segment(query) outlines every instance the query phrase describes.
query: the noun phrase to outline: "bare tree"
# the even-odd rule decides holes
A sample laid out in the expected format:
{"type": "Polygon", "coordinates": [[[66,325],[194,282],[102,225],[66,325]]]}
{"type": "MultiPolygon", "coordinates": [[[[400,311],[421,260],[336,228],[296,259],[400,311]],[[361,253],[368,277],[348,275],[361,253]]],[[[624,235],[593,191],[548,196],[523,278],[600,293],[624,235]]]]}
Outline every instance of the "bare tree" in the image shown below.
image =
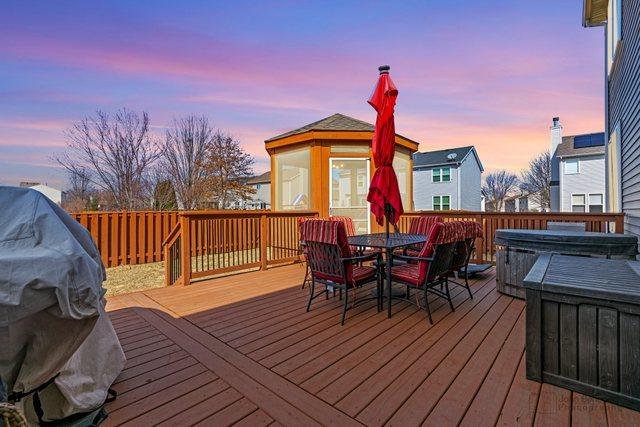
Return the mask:
{"type": "Polygon", "coordinates": [[[207,146],[205,161],[203,165],[207,178],[210,197],[218,209],[225,209],[234,201],[248,200],[255,190],[246,185],[246,178],[252,175],[253,158],[241,148],[239,141],[228,135],[217,131],[212,140],[207,146]]]}
{"type": "Polygon", "coordinates": [[[65,193],[63,206],[70,212],[76,212],[91,209],[95,194],[95,189],[92,187],[89,172],[85,167],[75,165],[71,165],[67,169],[69,177],[69,187],[65,193]]]}
{"type": "Polygon", "coordinates": [[[159,164],[152,168],[145,178],[144,193],[146,198],[150,201],[149,204],[153,210],[173,210],[178,209],[177,199],[171,177],[171,173],[163,168],[167,165],[159,164]]]}
{"type": "Polygon", "coordinates": [[[86,117],[66,132],[68,151],[55,159],[68,170],[84,168],[90,171],[91,181],[99,188],[106,192],[113,201],[113,207],[117,209],[133,209],[148,206],[148,199],[143,197],[145,174],[160,155],[160,146],[149,136],[149,119],[147,113],[143,111],[142,116],[126,109],[120,109],[113,116],[98,110],[94,116],[86,117]]]}
{"type": "Polygon", "coordinates": [[[197,117],[192,115],[178,120],[174,120],[172,127],[166,131],[164,149],[162,159],[163,168],[167,172],[175,193],[180,209],[194,209],[201,205],[206,196],[205,188],[206,180],[205,170],[203,163],[207,153],[207,146],[213,143],[215,131],[210,125],[207,117],[197,117]]]}
{"type": "Polygon", "coordinates": [[[530,161],[528,170],[522,172],[520,187],[524,193],[529,194],[531,199],[540,205],[542,211],[546,211],[550,210],[550,193],[551,171],[551,154],[547,151],[540,154],[530,161]]]}
{"type": "Polygon", "coordinates": [[[483,193],[487,199],[486,205],[496,211],[501,211],[504,205],[504,201],[512,190],[516,188],[518,180],[516,175],[504,170],[500,170],[487,175],[485,179],[485,183],[482,188],[483,193]]]}

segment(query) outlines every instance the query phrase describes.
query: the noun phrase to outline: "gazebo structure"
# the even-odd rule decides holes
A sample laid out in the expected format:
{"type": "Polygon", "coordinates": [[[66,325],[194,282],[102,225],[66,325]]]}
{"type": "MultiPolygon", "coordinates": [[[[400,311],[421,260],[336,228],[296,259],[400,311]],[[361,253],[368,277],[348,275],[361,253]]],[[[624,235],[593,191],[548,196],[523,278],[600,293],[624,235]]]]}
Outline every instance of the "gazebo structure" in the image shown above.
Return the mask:
{"type": "MultiPolygon", "coordinates": [[[[266,140],[264,145],[271,158],[271,201],[273,210],[316,210],[323,218],[332,215],[349,216],[354,220],[358,234],[377,230],[366,200],[370,181],[374,168],[372,160],[371,145],[374,129],[372,124],[340,114],[334,115],[266,140]]],[[[397,175],[405,210],[413,210],[412,154],[418,150],[418,143],[396,133],[396,151],[393,165],[397,175]]]]}

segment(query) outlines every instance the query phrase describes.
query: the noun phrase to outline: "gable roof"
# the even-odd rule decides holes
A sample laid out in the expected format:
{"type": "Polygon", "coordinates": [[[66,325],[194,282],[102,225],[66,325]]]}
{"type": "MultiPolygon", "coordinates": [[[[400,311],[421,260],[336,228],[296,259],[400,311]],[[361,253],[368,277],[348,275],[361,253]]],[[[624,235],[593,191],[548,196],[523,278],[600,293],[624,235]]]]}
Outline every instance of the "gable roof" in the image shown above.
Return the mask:
{"type": "Polygon", "coordinates": [[[266,140],[265,142],[268,142],[284,138],[290,136],[304,133],[310,131],[374,131],[374,125],[339,113],[337,113],[330,116],[290,131],[276,136],[266,140]]]}
{"type": "Polygon", "coordinates": [[[458,147],[449,149],[427,152],[418,152],[413,155],[414,169],[416,168],[429,167],[443,165],[459,165],[473,152],[482,172],[484,170],[474,146],[465,146],[463,147],[458,147]],[[455,154],[455,159],[449,159],[448,157],[453,154],[455,154]]]}
{"type": "Polygon", "coordinates": [[[556,149],[555,153],[555,157],[562,158],[595,155],[600,155],[605,153],[604,138],[604,132],[598,133],[577,135],[565,136],[562,139],[562,143],[560,143],[556,149]],[[575,138],[581,136],[590,136],[592,135],[597,138],[602,138],[602,145],[592,146],[577,148],[574,145],[575,138]]]}
{"type": "Polygon", "coordinates": [[[247,184],[256,184],[269,183],[271,182],[270,175],[270,171],[268,171],[260,175],[256,176],[255,176],[247,181],[247,184]]]}

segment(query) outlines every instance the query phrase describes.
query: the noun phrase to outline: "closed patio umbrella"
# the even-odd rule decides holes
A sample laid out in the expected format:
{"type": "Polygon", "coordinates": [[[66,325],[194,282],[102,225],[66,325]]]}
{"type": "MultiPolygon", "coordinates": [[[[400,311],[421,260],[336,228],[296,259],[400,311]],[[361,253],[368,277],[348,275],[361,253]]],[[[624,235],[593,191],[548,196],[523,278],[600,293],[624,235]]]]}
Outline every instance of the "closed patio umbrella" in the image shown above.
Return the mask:
{"type": "Polygon", "coordinates": [[[377,115],[372,145],[374,164],[376,169],[370,185],[367,201],[371,204],[370,208],[378,223],[382,226],[383,218],[387,217],[387,224],[386,231],[388,236],[389,228],[388,223],[396,225],[400,217],[404,213],[397,178],[392,166],[395,150],[395,136],[394,109],[398,93],[397,89],[389,75],[390,67],[386,65],[379,67],[380,75],[376,86],[371,97],[367,102],[376,110],[377,115]]]}

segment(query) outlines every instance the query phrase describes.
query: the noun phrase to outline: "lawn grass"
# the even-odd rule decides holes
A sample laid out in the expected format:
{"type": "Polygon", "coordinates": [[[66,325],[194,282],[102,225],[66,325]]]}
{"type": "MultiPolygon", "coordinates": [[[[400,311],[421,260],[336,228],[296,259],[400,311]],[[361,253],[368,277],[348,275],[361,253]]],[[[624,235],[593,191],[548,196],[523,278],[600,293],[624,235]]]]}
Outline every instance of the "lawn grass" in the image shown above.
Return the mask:
{"type": "Polygon", "coordinates": [[[107,296],[111,296],[156,288],[164,286],[164,262],[156,262],[152,263],[120,266],[106,269],[107,279],[103,284],[107,291],[107,296]]]}

